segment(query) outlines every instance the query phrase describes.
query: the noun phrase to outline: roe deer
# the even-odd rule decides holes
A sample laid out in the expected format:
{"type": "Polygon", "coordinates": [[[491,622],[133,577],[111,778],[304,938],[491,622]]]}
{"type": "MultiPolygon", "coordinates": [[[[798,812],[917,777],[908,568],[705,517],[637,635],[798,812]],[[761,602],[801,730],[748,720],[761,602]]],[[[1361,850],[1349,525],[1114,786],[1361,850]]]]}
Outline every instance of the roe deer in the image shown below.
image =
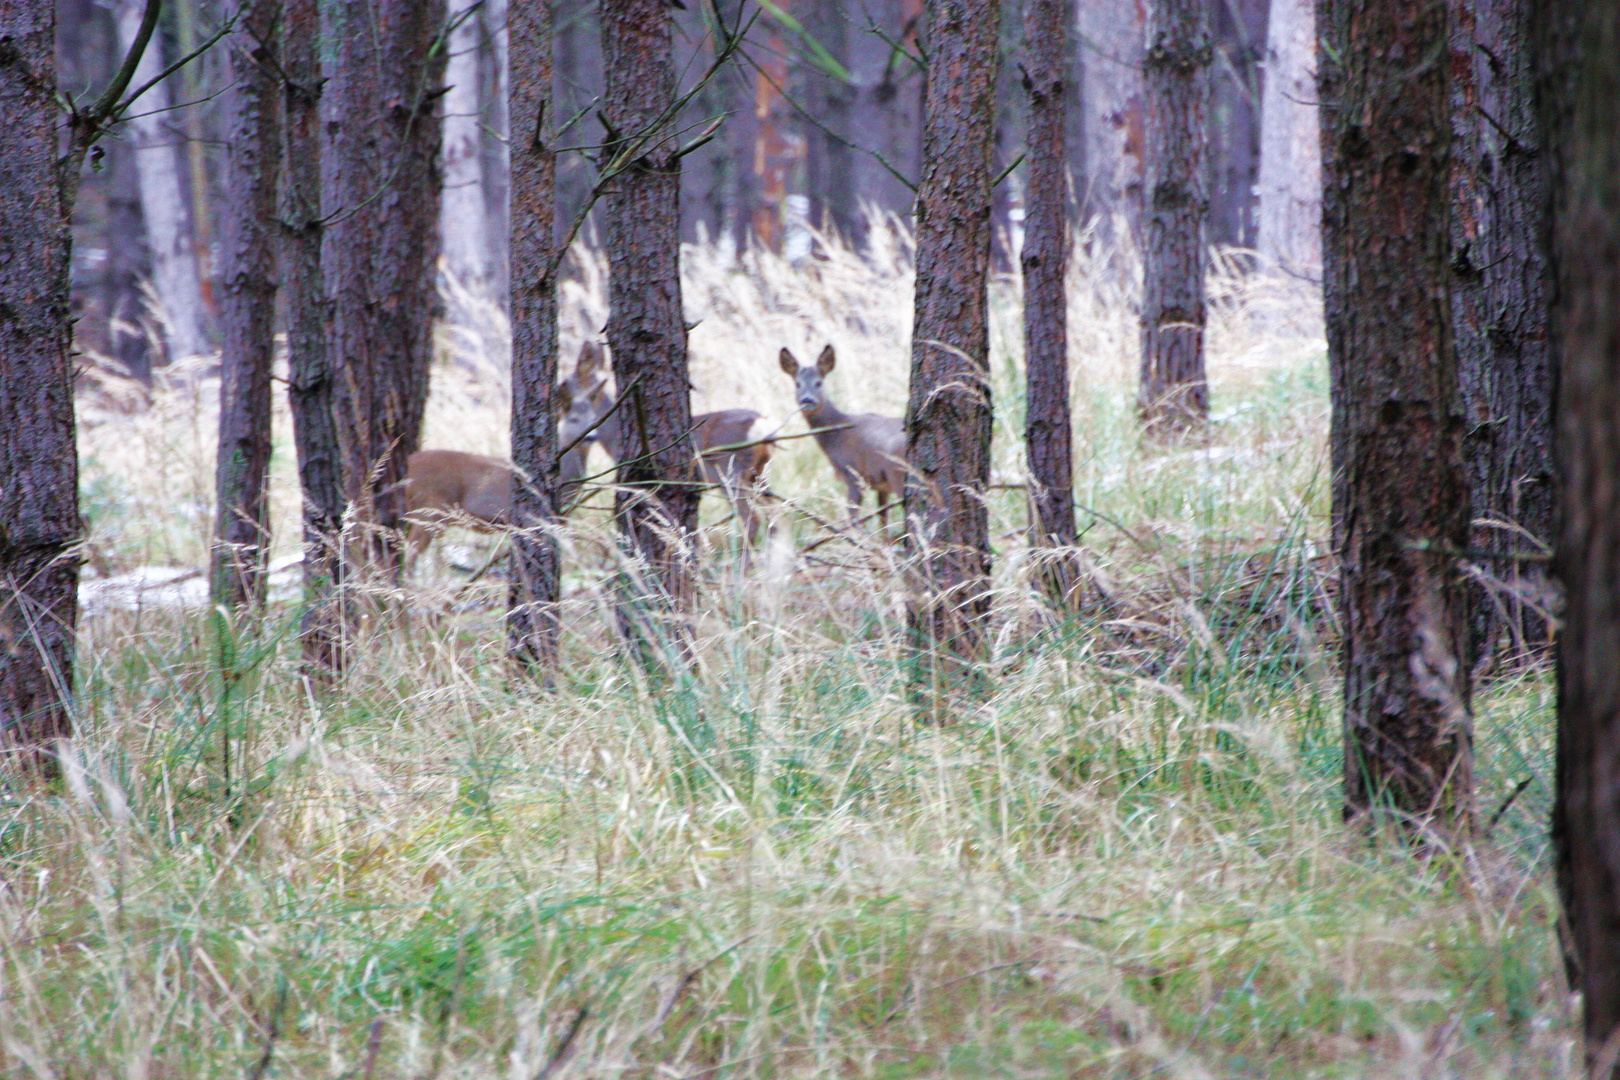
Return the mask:
{"type": "MultiPolygon", "coordinates": [[[[746,540],[753,541],[760,521],[750,498],[769,461],[775,426],[756,411],[745,409],[729,409],[693,416],[692,441],[699,454],[700,477],[706,485],[718,487],[733,506],[746,540]]],[[[562,470],[565,481],[578,481],[584,470],[583,448],[594,439],[616,462],[620,459],[624,443],[623,411],[614,412],[615,396],[606,389],[607,373],[598,372],[602,364],[601,351],[595,351],[587,365],[587,355],[583,352],[575,373],[595,377],[590,387],[570,387],[569,404],[559,424],[559,445],[566,446],[588,431],[580,443],[581,456],[573,474],[566,456],[562,470]]]]}
{"type": "Polygon", "coordinates": [[[795,379],[796,401],[823,452],[847,488],[851,523],[857,522],[866,487],[876,492],[881,528],[886,529],[889,504],[902,496],[905,474],[906,435],[903,420],[869,413],[853,415],[844,413],[827,397],[824,379],[835,367],[836,359],[834,348],[828,344],[814,365],[801,365],[786,347],[778,355],[782,370],[795,379]]]}

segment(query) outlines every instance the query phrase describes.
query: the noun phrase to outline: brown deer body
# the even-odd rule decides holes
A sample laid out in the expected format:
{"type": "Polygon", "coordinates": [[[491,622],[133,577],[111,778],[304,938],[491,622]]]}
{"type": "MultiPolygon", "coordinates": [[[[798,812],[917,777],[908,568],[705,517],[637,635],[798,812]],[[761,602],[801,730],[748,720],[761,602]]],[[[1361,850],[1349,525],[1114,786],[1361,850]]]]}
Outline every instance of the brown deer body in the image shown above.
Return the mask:
{"type": "Polygon", "coordinates": [[[783,347],[779,355],[780,368],[795,379],[796,401],[821,449],[846,487],[852,524],[857,521],[866,488],[876,493],[881,527],[886,528],[889,504],[902,496],[905,474],[906,433],[903,420],[869,413],[851,415],[842,411],[828,397],[824,378],[835,368],[836,358],[833,346],[827,345],[815,364],[801,365],[789,350],[783,347]]]}
{"type": "MultiPolygon", "coordinates": [[[[450,524],[492,531],[509,524],[516,471],[508,460],[447,449],[426,449],[410,456],[405,484],[406,516],[412,527],[407,551],[412,562],[432,539],[450,524]]],[[[558,465],[562,505],[566,506],[585,475],[589,446],[598,442],[615,461],[620,456],[621,429],[599,347],[586,344],[571,376],[556,386],[559,448],[568,448],[558,465]]],[[[734,505],[746,538],[752,540],[759,521],[750,498],[772,453],[763,417],[748,409],[732,409],[694,416],[693,441],[699,452],[703,482],[719,487],[734,505]]]]}

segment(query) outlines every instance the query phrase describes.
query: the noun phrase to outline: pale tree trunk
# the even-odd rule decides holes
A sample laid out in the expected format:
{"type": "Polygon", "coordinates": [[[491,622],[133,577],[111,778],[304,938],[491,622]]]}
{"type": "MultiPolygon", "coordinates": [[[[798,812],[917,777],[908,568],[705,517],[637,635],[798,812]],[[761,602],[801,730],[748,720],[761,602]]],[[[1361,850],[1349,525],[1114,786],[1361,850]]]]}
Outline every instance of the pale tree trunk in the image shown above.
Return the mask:
{"type": "MultiPolygon", "coordinates": [[[[1023,84],[1027,99],[1027,170],[1025,234],[1021,255],[1024,289],[1023,301],[1026,378],[1026,446],[1032,507],[1031,536],[1035,547],[1073,548],[1077,541],[1073,502],[1065,279],[1071,235],[1067,218],[1065,119],[1067,96],[1065,27],[1073,21],[1073,4],[1067,0],[1024,0],[1024,42],[1023,84]]],[[[1054,605],[1067,605],[1074,582],[1067,555],[1059,555],[1042,568],[1041,583],[1054,605]]]]}
{"type": "Polygon", "coordinates": [[[78,505],[78,469],[69,342],[69,196],[77,177],[59,174],[55,58],[55,5],[49,0],[0,0],[0,139],[0,642],[0,751],[6,762],[54,770],[55,740],[71,737],[77,585],[82,528],[78,505]]]}
{"type": "Polygon", "coordinates": [[[1416,835],[1466,836],[1472,825],[1472,751],[1467,654],[1466,592],[1453,554],[1468,542],[1468,488],[1462,453],[1463,426],[1450,324],[1447,253],[1450,124],[1446,66],[1414,59],[1444,54],[1449,26],[1445,6],[1426,0],[1324,0],[1321,9],[1323,53],[1320,94],[1335,107],[1322,110],[1324,291],[1332,400],[1333,532],[1341,569],[1340,598],[1344,678],[1345,794],[1347,816],[1395,821],[1416,835]]]}
{"type": "Polygon", "coordinates": [[[1321,135],[1316,95],[1317,33],[1316,0],[1272,0],[1262,90],[1257,242],[1259,250],[1289,272],[1312,280],[1322,275],[1321,135]]]}
{"type": "Polygon", "coordinates": [[[986,492],[989,480],[992,409],[988,362],[987,285],[991,238],[992,149],[999,48],[1000,10],[998,0],[929,0],[929,73],[924,123],[923,168],[917,199],[916,295],[907,425],[909,467],[903,500],[917,578],[907,607],[913,666],[910,692],[919,720],[948,721],[959,699],[975,697],[984,689],[990,603],[990,557],[986,492]]]}
{"type": "Polygon", "coordinates": [[[1212,71],[1211,138],[1211,210],[1207,226],[1209,243],[1252,249],[1256,239],[1256,192],[1259,170],[1260,113],[1269,0],[1215,0],[1210,4],[1211,34],[1216,46],[1216,60],[1212,71]]]}
{"type": "Polygon", "coordinates": [[[109,323],[107,338],[110,352],[134,378],[149,384],[153,362],[147,335],[143,331],[145,313],[140,287],[141,280],[150,277],[151,269],[133,148],[124,140],[114,139],[104,143],[108,192],[107,203],[106,243],[108,258],[104,281],[104,303],[109,323]]]}
{"type": "Polygon", "coordinates": [[[221,383],[216,477],[217,539],[211,584],[212,602],[232,607],[264,600],[263,562],[269,547],[267,483],[271,444],[271,389],[276,291],[277,196],[280,156],[279,85],[276,73],[281,0],[248,0],[239,10],[237,28],[231,39],[231,74],[226,232],[220,267],[221,383]]]}
{"type": "Polygon", "coordinates": [[[510,298],[510,161],[509,144],[510,118],[508,104],[510,78],[507,0],[491,0],[480,13],[483,62],[489,71],[481,85],[491,92],[483,116],[489,130],[483,133],[482,151],[488,267],[494,296],[504,302],[510,298]]]}
{"type": "Polygon", "coordinates": [[[328,358],[326,327],[328,306],[322,257],[325,227],[322,209],[321,56],[322,30],[318,0],[284,0],[280,64],[287,80],[283,92],[285,142],[282,214],[282,274],[285,285],[289,373],[288,387],[303,504],[303,568],[305,612],[300,630],[304,670],[317,682],[325,682],[343,670],[345,659],[341,533],[344,507],[342,459],[334,412],[335,376],[328,358]]]}
{"type": "MultiPolygon", "coordinates": [[[[143,213],[152,258],[154,285],[162,307],[165,342],[170,362],[207,352],[206,313],[189,215],[181,184],[177,143],[182,139],[169,128],[172,120],[170,88],[165,80],[150,88],[135,104],[127,128],[135,151],[143,213]]],[[[145,0],[121,0],[116,18],[121,49],[128,51],[136,39],[145,9],[145,0]]],[[[161,73],[165,65],[156,35],[141,57],[132,85],[137,88],[161,73]]]]}
{"type": "Polygon", "coordinates": [[[512,370],[511,449],[521,477],[514,490],[510,609],[507,619],[508,652],[543,678],[549,678],[557,658],[560,557],[554,529],[557,523],[557,432],[552,398],[557,370],[557,308],[553,227],[556,169],[553,146],[551,26],[548,4],[517,4],[510,19],[510,110],[517,138],[512,142],[511,278],[512,370]]]}
{"type": "Polygon", "coordinates": [[[603,0],[601,14],[607,90],[602,112],[608,130],[607,159],[629,154],[628,164],[611,182],[604,200],[611,312],[607,329],[616,386],[626,397],[615,512],[627,566],[619,603],[619,625],[629,640],[644,642],[643,657],[653,655],[672,644],[680,652],[690,643],[684,616],[692,598],[692,546],[697,514],[685,326],[678,264],[680,164],[674,141],[655,126],[672,101],[676,86],[667,0],[603,0]]]}
{"type": "Polygon", "coordinates": [[[1558,635],[1557,776],[1553,831],[1567,934],[1566,951],[1571,987],[1582,995],[1585,1061],[1593,1080],[1611,1080],[1620,1044],[1620,764],[1620,425],[1620,165],[1620,9],[1614,4],[1553,0],[1535,6],[1535,44],[1543,146],[1549,154],[1553,211],[1554,339],[1560,357],[1556,432],[1560,515],[1554,569],[1565,590],[1561,629],[1558,635]]]}
{"type": "Polygon", "coordinates": [[[1204,353],[1206,252],[1202,227],[1207,211],[1207,137],[1205,120],[1211,50],[1202,0],[1154,0],[1151,21],[1151,36],[1144,63],[1148,106],[1146,124],[1146,201],[1143,234],[1144,287],[1141,322],[1142,357],[1138,405],[1146,430],[1155,437],[1179,433],[1203,425],[1209,409],[1204,353]]]}
{"type": "MultiPolygon", "coordinates": [[[[1469,426],[1465,446],[1470,478],[1474,551],[1508,554],[1528,553],[1551,541],[1555,518],[1552,447],[1553,368],[1549,332],[1549,210],[1544,157],[1537,135],[1530,32],[1530,0],[1450,0],[1453,17],[1451,66],[1455,149],[1453,153],[1452,293],[1461,390],[1469,426]]],[[[1541,566],[1520,559],[1479,559],[1490,580],[1472,589],[1471,622],[1475,670],[1483,675],[1504,655],[1520,662],[1545,650],[1550,641],[1546,574],[1541,566]]]]}
{"type": "Polygon", "coordinates": [[[344,459],[344,487],[361,523],[374,530],[365,538],[371,560],[386,571],[398,567],[397,532],[403,510],[402,482],[409,455],[418,449],[430,371],[441,182],[437,166],[441,129],[436,107],[445,65],[444,50],[429,51],[445,22],[445,0],[365,0],[327,10],[336,55],[327,92],[330,103],[325,145],[325,211],[332,216],[325,243],[326,283],[332,303],[328,348],[336,373],[335,410],[344,459]]]}
{"type": "Polygon", "coordinates": [[[452,20],[461,19],[449,38],[443,125],[443,196],[440,214],[440,232],[445,269],[463,284],[480,290],[489,280],[489,243],[485,209],[481,119],[481,99],[479,90],[480,24],[474,14],[464,14],[463,0],[454,0],[462,10],[452,12],[452,20]]]}
{"type": "Polygon", "coordinates": [[[1085,156],[1091,210],[1096,216],[1097,236],[1106,243],[1124,241],[1136,237],[1142,204],[1145,104],[1142,66],[1145,42],[1144,3],[1080,3],[1079,21],[1084,60],[1085,156]],[[1122,219],[1130,236],[1115,235],[1115,225],[1122,219]]]}

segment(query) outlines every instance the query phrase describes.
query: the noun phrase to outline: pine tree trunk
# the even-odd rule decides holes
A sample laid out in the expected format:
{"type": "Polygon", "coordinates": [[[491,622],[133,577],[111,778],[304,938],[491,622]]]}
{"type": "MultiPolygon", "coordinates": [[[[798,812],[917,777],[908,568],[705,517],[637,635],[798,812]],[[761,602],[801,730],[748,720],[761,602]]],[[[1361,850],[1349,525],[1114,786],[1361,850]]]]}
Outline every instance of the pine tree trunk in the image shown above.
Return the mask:
{"type": "Polygon", "coordinates": [[[508,652],[546,678],[556,665],[559,628],[556,609],[560,586],[560,554],[553,529],[557,523],[557,437],[552,395],[557,373],[557,309],[553,225],[556,167],[552,141],[552,69],[550,12],[547,4],[517,4],[510,19],[510,114],[517,122],[511,146],[512,233],[511,244],[512,403],[511,442],[513,461],[525,479],[514,488],[510,609],[507,620],[508,652]]]}
{"type": "MultiPolygon", "coordinates": [[[[810,200],[809,223],[815,228],[836,232],[848,238],[854,235],[856,210],[849,143],[850,86],[819,64],[809,47],[801,52],[802,81],[808,88],[806,110],[818,123],[801,120],[807,145],[806,192],[810,200]]],[[[804,21],[807,34],[838,64],[847,64],[849,54],[846,32],[848,18],[837,0],[811,0],[804,21]]]]}
{"type": "Polygon", "coordinates": [[[1262,97],[1257,240],[1259,249],[1289,272],[1312,279],[1322,275],[1322,150],[1316,91],[1317,39],[1317,0],[1271,0],[1262,97]]]}
{"type": "Polygon", "coordinates": [[[437,166],[441,129],[436,107],[443,80],[445,52],[429,48],[445,24],[445,0],[360,0],[328,10],[329,30],[337,52],[328,88],[332,108],[327,126],[325,207],[333,219],[327,229],[325,251],[326,281],[332,303],[328,348],[336,374],[335,408],[343,454],[343,484],[360,522],[377,530],[364,537],[371,561],[383,570],[398,568],[397,532],[403,508],[402,484],[409,455],[418,449],[430,369],[441,182],[437,166]]]}
{"type": "Polygon", "coordinates": [[[479,11],[481,58],[486,73],[480,85],[488,91],[488,106],[483,110],[484,122],[490,130],[481,132],[482,173],[484,193],[484,217],[489,248],[486,259],[493,296],[502,301],[510,300],[510,171],[508,94],[510,85],[508,18],[508,0],[491,0],[479,11]]]}
{"type": "MultiPolygon", "coordinates": [[[[1042,547],[1072,548],[1077,542],[1073,503],[1065,277],[1068,261],[1070,232],[1067,217],[1065,117],[1067,100],[1065,27],[1073,22],[1073,5],[1067,0],[1024,0],[1024,85],[1028,109],[1024,241],[1021,254],[1024,288],[1024,330],[1026,377],[1026,446],[1033,513],[1031,542],[1042,547]]],[[[1065,604],[1074,583],[1065,558],[1049,562],[1042,573],[1042,584],[1055,605],[1065,604]]]]}
{"type": "Polygon", "coordinates": [[[1087,48],[1081,37],[1080,6],[1077,2],[1067,14],[1064,28],[1067,72],[1064,107],[1069,189],[1075,227],[1084,231],[1090,224],[1095,213],[1091,196],[1091,175],[1089,133],[1096,124],[1088,116],[1090,102],[1086,95],[1088,63],[1087,48]]]}
{"type": "Polygon", "coordinates": [[[924,125],[923,170],[917,198],[916,295],[907,425],[909,470],[903,499],[918,576],[907,614],[913,647],[912,697],[920,719],[941,722],[949,718],[959,694],[976,695],[982,687],[989,608],[990,552],[985,494],[989,479],[992,408],[988,362],[987,281],[991,236],[992,134],[999,49],[999,0],[929,0],[929,73],[924,125]]]}
{"type": "MultiPolygon", "coordinates": [[[[167,128],[173,117],[168,82],[158,82],[142,96],[127,124],[136,157],[144,218],[153,265],[154,284],[163,308],[164,338],[170,362],[208,352],[205,309],[189,214],[181,183],[175,135],[167,128]]],[[[127,51],[133,44],[144,14],[146,0],[121,0],[117,18],[120,46],[127,51]]],[[[140,87],[165,69],[158,35],[154,35],[138,64],[131,88],[140,87]]]]}
{"type": "Polygon", "coordinates": [[[285,283],[289,376],[288,387],[303,504],[303,568],[305,612],[300,631],[304,670],[318,682],[340,673],[345,666],[343,592],[345,569],[340,549],[344,503],[341,450],[334,413],[336,380],[327,349],[326,325],[328,308],[322,254],[325,229],[322,205],[322,96],[320,0],[284,0],[280,61],[286,80],[283,90],[285,137],[281,274],[285,283]]]}
{"type": "Polygon", "coordinates": [[[1335,104],[1322,112],[1325,301],[1332,396],[1333,523],[1335,548],[1340,560],[1345,692],[1345,794],[1347,815],[1390,812],[1415,831],[1466,832],[1472,824],[1472,757],[1466,634],[1466,594],[1452,553],[1468,543],[1467,480],[1462,457],[1463,427],[1450,322],[1446,241],[1449,217],[1449,105],[1445,64],[1418,59],[1444,55],[1448,23],[1445,7],[1425,0],[1323,0],[1321,99],[1335,104]]]}
{"type": "Polygon", "coordinates": [[[1586,1065],[1595,1079],[1612,1077],[1620,1015],[1620,806],[1614,795],[1620,783],[1620,426],[1620,141],[1620,11],[1615,4],[1550,0],[1533,11],[1543,150],[1548,151],[1553,212],[1554,351],[1560,358],[1556,432],[1560,515],[1554,569],[1566,597],[1558,641],[1557,778],[1553,830],[1568,937],[1566,944],[1571,986],[1583,996],[1586,1065]]]}
{"type": "Polygon", "coordinates": [[[679,271],[679,214],[680,162],[671,133],[656,126],[674,97],[675,83],[668,7],[664,0],[602,0],[601,13],[607,91],[602,114],[609,128],[608,159],[628,158],[628,165],[613,179],[605,198],[606,241],[610,267],[610,315],[607,331],[616,385],[626,400],[615,510],[622,544],[629,566],[620,599],[619,622],[628,639],[683,645],[690,639],[681,619],[692,595],[692,546],[698,499],[694,478],[686,336],[679,271]]]}
{"type": "Polygon", "coordinates": [[[1207,227],[1210,243],[1252,249],[1256,241],[1256,188],[1259,180],[1260,112],[1269,0],[1215,0],[1211,5],[1212,37],[1215,43],[1217,60],[1213,74],[1210,125],[1212,147],[1210,215],[1207,227]]]}
{"type": "MultiPolygon", "coordinates": [[[[1452,294],[1461,389],[1468,429],[1465,445],[1474,521],[1473,550],[1519,554],[1551,541],[1554,519],[1552,440],[1553,373],[1548,329],[1549,279],[1547,245],[1550,234],[1545,165],[1536,133],[1528,0],[1451,0],[1453,153],[1452,294]]],[[[1536,563],[1482,560],[1482,569],[1502,584],[1471,588],[1471,652],[1480,671],[1493,664],[1507,636],[1507,653],[1519,659],[1545,649],[1550,639],[1549,619],[1531,605],[1547,603],[1547,575],[1536,563]]]]}
{"type": "Polygon", "coordinates": [[[1107,245],[1137,238],[1143,201],[1144,105],[1143,65],[1145,33],[1143,2],[1125,3],[1083,3],[1079,5],[1080,31],[1085,50],[1083,91],[1087,140],[1085,158],[1088,166],[1089,196],[1098,239],[1107,245]],[[1116,224],[1123,224],[1127,235],[1116,234],[1116,224]]]}
{"type": "Polygon", "coordinates": [[[1165,436],[1201,426],[1208,417],[1208,393],[1204,354],[1205,302],[1205,245],[1202,226],[1207,212],[1207,137],[1205,120],[1211,50],[1202,0],[1155,0],[1144,70],[1148,102],[1145,134],[1147,187],[1143,255],[1142,354],[1138,409],[1150,435],[1165,436]]]}
{"type": "Polygon", "coordinates": [[[232,39],[227,228],[220,266],[222,358],[216,484],[217,526],[211,590],[212,603],[232,607],[264,600],[263,566],[269,540],[267,485],[271,443],[271,376],[276,298],[277,189],[280,163],[279,86],[275,76],[281,0],[249,0],[239,11],[239,25],[232,39]]]}
{"type": "Polygon", "coordinates": [[[48,0],[3,0],[0,9],[0,145],[0,641],[0,750],[9,761],[54,771],[55,740],[70,737],[81,525],[78,504],[78,467],[69,343],[69,194],[77,178],[59,174],[55,57],[55,5],[48,0]]]}
{"type": "Polygon", "coordinates": [[[108,319],[107,342],[110,354],[121,363],[132,378],[150,384],[153,364],[147,336],[143,331],[144,306],[139,283],[152,274],[133,148],[123,139],[110,139],[101,144],[106,152],[107,213],[106,230],[107,267],[103,280],[103,305],[108,319]]]}
{"type": "MultiPolygon", "coordinates": [[[[730,237],[738,253],[746,251],[760,202],[760,183],[755,171],[756,146],[759,135],[759,125],[755,110],[757,73],[749,66],[740,62],[728,65],[717,74],[720,85],[720,96],[726,101],[728,109],[724,134],[727,166],[720,231],[730,237]]],[[[747,25],[744,0],[720,0],[718,11],[729,32],[738,32],[747,25]]]]}
{"type": "MultiPolygon", "coordinates": [[[[489,237],[485,217],[481,101],[479,89],[479,20],[458,10],[451,17],[461,19],[449,39],[443,126],[443,195],[440,216],[440,234],[446,269],[462,284],[480,290],[489,281],[489,237]]],[[[455,7],[466,9],[465,0],[456,0],[455,7]]]]}

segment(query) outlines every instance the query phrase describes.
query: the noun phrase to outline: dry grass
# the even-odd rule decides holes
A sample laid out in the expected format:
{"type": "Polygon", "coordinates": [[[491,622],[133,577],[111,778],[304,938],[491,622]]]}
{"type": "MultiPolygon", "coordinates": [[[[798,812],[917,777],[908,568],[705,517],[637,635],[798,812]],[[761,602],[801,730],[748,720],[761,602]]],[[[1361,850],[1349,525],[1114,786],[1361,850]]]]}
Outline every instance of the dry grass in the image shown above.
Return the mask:
{"type": "MultiPolygon", "coordinates": [[[[453,575],[416,593],[406,631],[376,637],[336,701],[317,703],[296,678],[285,608],[219,648],[195,615],[162,611],[99,614],[84,627],[81,738],[61,789],[11,791],[0,811],[0,1071],[16,1076],[1021,1077],[1577,1076],[1571,1005],[1560,969],[1542,824],[1552,770],[1546,679],[1497,686],[1479,702],[1480,800],[1489,812],[1526,776],[1533,781],[1477,849],[1418,861],[1399,848],[1352,844],[1339,824],[1337,710],[1326,604],[1325,373],[1309,295],[1287,280],[1217,273],[1210,342],[1216,416],[1207,444],[1163,452],[1138,446],[1131,408],[1135,334],[1130,289],[1078,259],[1072,289],[1080,501],[1087,507],[1085,546],[1118,606],[1076,622],[1050,620],[1030,597],[1019,494],[996,495],[998,691],[975,715],[948,729],[919,729],[905,716],[895,651],[901,604],[885,549],[829,543],[800,558],[818,527],[788,508],[771,554],[747,569],[730,557],[716,499],[695,673],[655,687],[613,654],[605,590],[613,570],[602,517],[583,510],[571,530],[564,685],[544,695],[507,680],[497,609],[448,596],[453,575]]],[[[841,250],[799,269],[764,253],[687,252],[696,406],[752,405],[788,418],[792,404],[774,352],[839,346],[835,391],[844,406],[898,412],[904,400],[908,241],[892,228],[867,262],[841,250]]],[[[201,560],[211,484],[211,382],[174,379],[143,409],[119,403],[114,382],[86,388],[85,480],[100,556],[109,567],[201,560]]],[[[477,335],[447,332],[430,411],[430,444],[500,450],[505,393],[493,316],[477,335]]],[[[1021,476],[1017,289],[996,282],[997,474],[1021,476]]],[[[839,493],[810,443],[785,444],[770,479],[790,505],[836,515],[839,493]]],[[[601,326],[602,268],[587,255],[565,301],[565,343],[601,326]]],[[[283,451],[276,499],[283,537],[293,512],[283,451]]]]}

